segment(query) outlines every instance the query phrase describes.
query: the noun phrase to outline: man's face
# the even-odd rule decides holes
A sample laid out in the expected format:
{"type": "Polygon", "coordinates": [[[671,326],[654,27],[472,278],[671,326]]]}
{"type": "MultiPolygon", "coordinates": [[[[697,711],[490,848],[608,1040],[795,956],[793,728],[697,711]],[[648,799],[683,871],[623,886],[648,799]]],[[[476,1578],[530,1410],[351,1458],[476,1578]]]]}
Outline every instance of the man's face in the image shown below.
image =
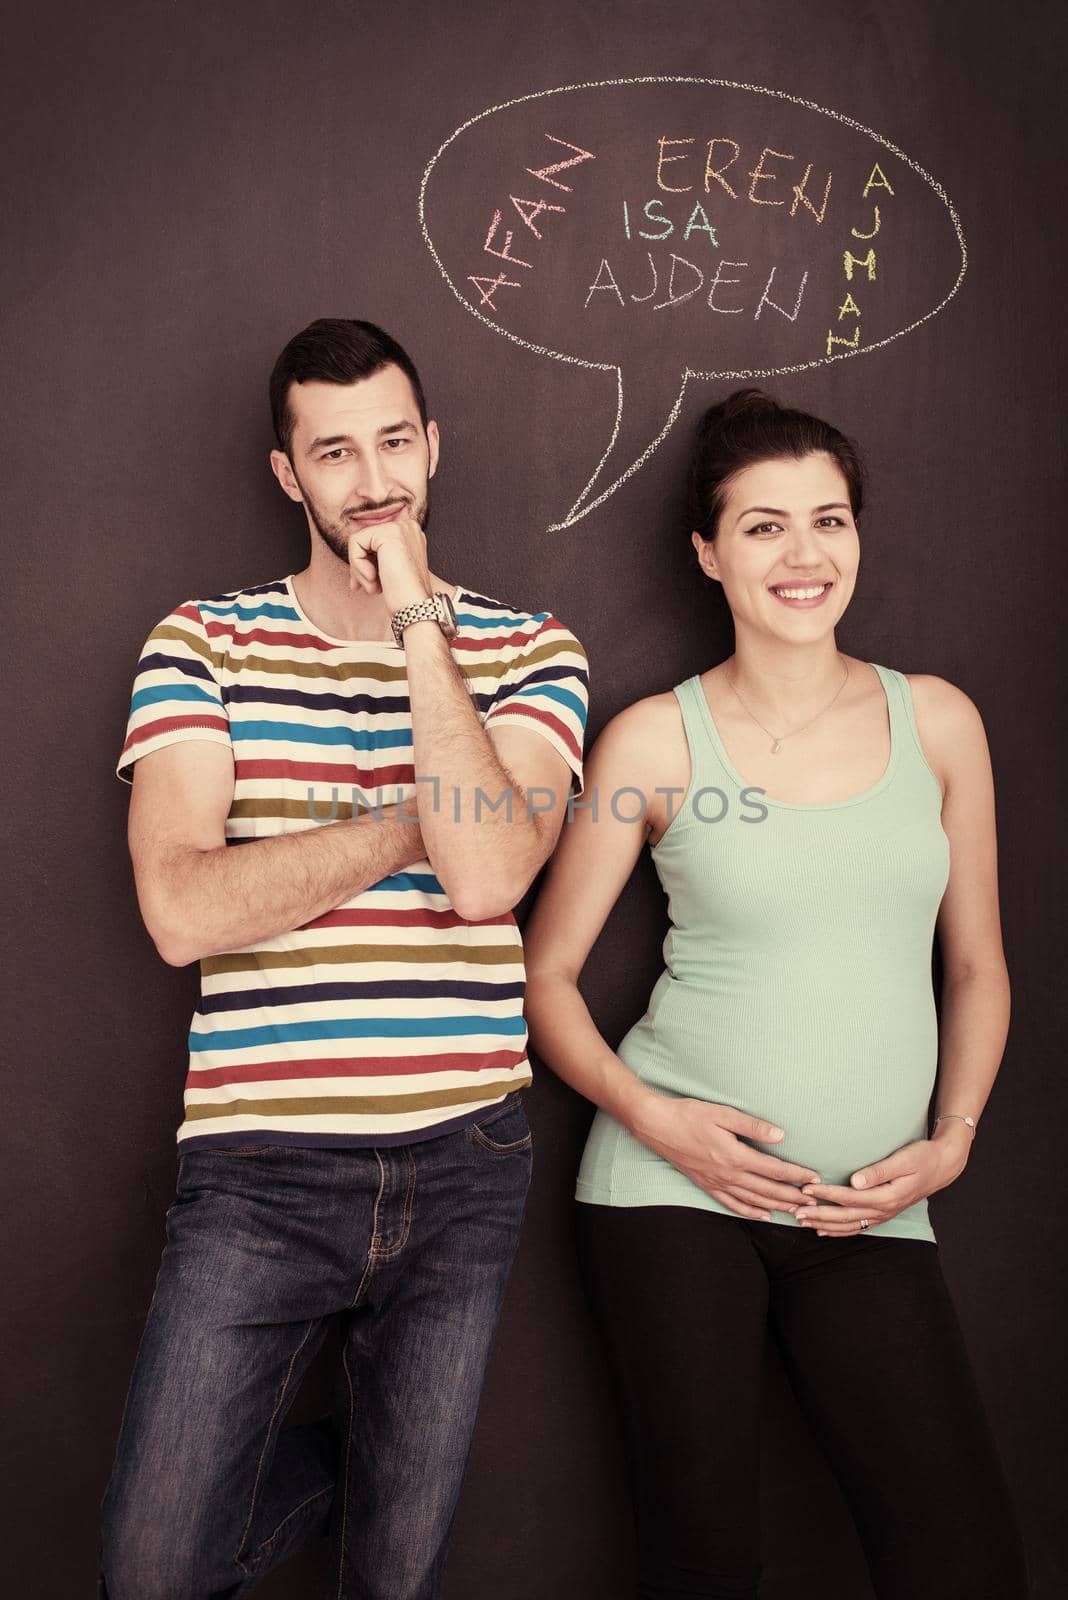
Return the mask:
{"type": "Polygon", "coordinates": [[[429,512],[429,479],[437,468],[439,431],[431,420],[424,431],[412,385],[400,368],[391,364],[365,379],[346,385],[311,380],[289,386],[289,405],[295,421],[288,459],[281,451],[272,452],[272,465],[290,498],[303,501],[310,523],[333,553],[347,564],[349,538],[360,526],[387,521],[406,509],[426,532],[429,512]]]}

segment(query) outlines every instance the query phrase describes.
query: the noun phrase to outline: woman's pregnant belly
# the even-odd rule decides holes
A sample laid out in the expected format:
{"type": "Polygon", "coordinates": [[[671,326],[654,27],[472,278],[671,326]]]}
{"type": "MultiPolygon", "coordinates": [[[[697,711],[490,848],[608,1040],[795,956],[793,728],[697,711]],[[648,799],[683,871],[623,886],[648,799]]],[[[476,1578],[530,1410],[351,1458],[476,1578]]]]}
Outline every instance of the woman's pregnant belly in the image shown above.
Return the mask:
{"type": "Polygon", "coordinates": [[[677,981],[666,970],[655,985],[646,1014],[626,1033],[616,1053],[650,1087],[666,1094],[729,1105],[783,1127],[786,1137],[774,1143],[746,1142],[779,1158],[812,1167],[825,1183],[846,1183],[854,1171],[927,1134],[928,1109],[937,1069],[937,1021],[928,966],[917,963],[917,970],[898,974],[893,982],[883,970],[877,986],[848,972],[805,974],[803,1005],[754,974],[752,982],[723,995],[677,981]]]}

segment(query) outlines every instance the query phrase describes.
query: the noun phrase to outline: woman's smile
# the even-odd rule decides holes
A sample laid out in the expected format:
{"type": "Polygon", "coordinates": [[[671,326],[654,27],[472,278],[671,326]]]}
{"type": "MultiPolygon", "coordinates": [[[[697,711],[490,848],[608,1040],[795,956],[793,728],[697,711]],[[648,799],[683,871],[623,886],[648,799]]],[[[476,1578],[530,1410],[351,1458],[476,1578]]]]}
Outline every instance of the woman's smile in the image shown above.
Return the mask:
{"type": "Polygon", "coordinates": [[[782,584],[769,587],[769,591],[781,604],[794,609],[808,609],[816,607],[823,603],[833,587],[833,579],[820,584],[800,585],[790,585],[782,584]]]}

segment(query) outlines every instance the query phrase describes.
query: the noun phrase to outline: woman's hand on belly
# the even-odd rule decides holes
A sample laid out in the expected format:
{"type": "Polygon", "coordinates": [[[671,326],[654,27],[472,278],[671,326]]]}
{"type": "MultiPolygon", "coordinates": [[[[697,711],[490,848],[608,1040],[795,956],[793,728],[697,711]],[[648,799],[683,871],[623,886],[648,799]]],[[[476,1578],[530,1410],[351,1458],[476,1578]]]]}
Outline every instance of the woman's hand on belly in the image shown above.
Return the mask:
{"type": "Polygon", "coordinates": [[[743,1138],[773,1144],[785,1134],[772,1123],[731,1106],[657,1094],[646,1101],[640,1118],[630,1125],[633,1134],[703,1190],[740,1216],[769,1221],[769,1209],[794,1212],[805,1199],[800,1186],[820,1178],[812,1169],[754,1150],[743,1138]]]}
{"type": "Polygon", "coordinates": [[[804,1184],[805,1205],[794,1214],[799,1224],[814,1228],[819,1233],[840,1237],[860,1232],[863,1218],[873,1225],[886,1222],[910,1206],[947,1186],[960,1174],[966,1159],[959,1147],[939,1140],[918,1140],[905,1145],[888,1156],[852,1174],[849,1187],[814,1182],[804,1184]]]}

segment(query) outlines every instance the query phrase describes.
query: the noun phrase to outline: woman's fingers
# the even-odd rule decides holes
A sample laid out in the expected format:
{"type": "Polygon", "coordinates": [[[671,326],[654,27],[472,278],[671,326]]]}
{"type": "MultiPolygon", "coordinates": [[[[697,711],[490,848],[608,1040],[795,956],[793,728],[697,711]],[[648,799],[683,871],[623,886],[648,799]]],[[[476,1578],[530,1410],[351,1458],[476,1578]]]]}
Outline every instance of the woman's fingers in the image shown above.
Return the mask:
{"type": "Polygon", "coordinates": [[[721,1189],[712,1189],[708,1191],[712,1197],[718,1200],[730,1210],[736,1214],[755,1220],[769,1220],[767,1208],[761,1205],[754,1205],[741,1199],[735,1193],[721,1189]]]}
{"type": "Polygon", "coordinates": [[[771,1212],[776,1209],[781,1209],[782,1203],[768,1200],[758,1193],[733,1187],[722,1192],[728,1195],[732,1204],[743,1204],[756,1210],[758,1216],[764,1220],[769,1220],[771,1212]]]}
{"type": "Polygon", "coordinates": [[[819,1234],[836,1235],[860,1231],[860,1222],[865,1219],[872,1225],[889,1220],[889,1215],[882,1215],[874,1209],[852,1208],[818,1208],[814,1210],[806,1207],[796,1213],[796,1219],[800,1225],[819,1234]]]}
{"type": "Polygon", "coordinates": [[[813,1196],[803,1196],[804,1204],[797,1214],[798,1220],[820,1229],[827,1227],[832,1228],[843,1223],[857,1224],[861,1218],[867,1218],[874,1222],[886,1221],[903,1209],[913,1198],[907,1178],[899,1178],[879,1185],[869,1193],[841,1186],[818,1185],[819,1193],[813,1196]]]}
{"type": "Polygon", "coordinates": [[[735,1194],[750,1204],[760,1206],[765,1209],[794,1211],[798,1206],[804,1204],[804,1198],[798,1189],[784,1185],[749,1184],[743,1179],[726,1185],[727,1192],[735,1194]]]}
{"type": "Polygon", "coordinates": [[[683,1168],[688,1176],[707,1192],[718,1196],[721,1191],[737,1196],[748,1204],[760,1208],[761,1214],[768,1210],[793,1210],[799,1205],[806,1203],[806,1198],[797,1185],[770,1182],[743,1169],[725,1171],[722,1162],[713,1173],[696,1166],[683,1168]]]}
{"type": "Polygon", "coordinates": [[[747,1175],[790,1183],[805,1184],[818,1183],[821,1175],[809,1167],[787,1161],[744,1146],[741,1157],[747,1175]]]}

